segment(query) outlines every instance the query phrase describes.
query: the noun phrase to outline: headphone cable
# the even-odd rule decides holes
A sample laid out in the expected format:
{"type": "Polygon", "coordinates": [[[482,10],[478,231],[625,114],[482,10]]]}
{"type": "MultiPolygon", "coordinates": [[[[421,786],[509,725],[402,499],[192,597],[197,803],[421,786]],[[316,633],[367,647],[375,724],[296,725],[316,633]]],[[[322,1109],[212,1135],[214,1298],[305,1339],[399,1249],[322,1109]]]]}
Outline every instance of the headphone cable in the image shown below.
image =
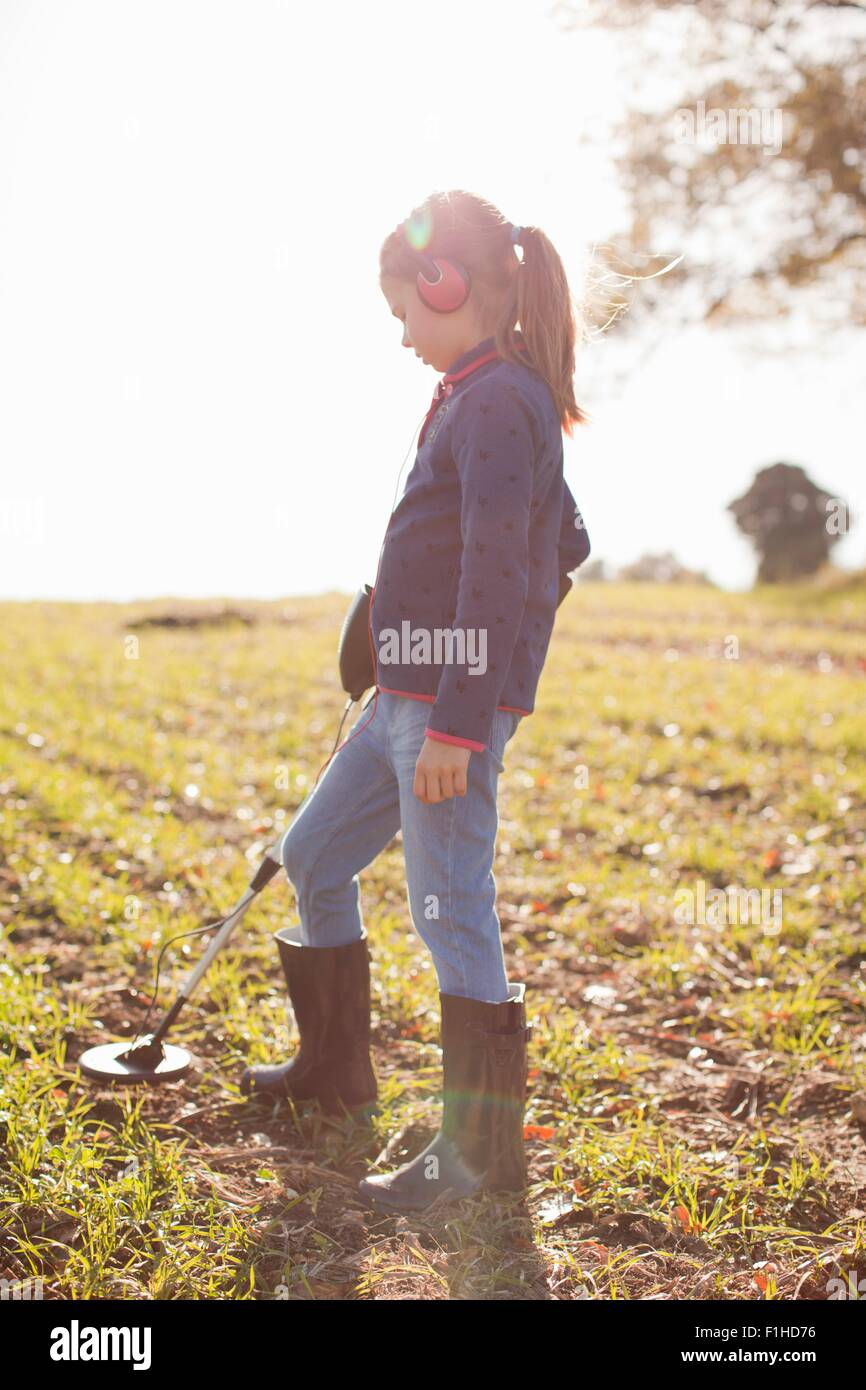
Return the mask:
{"type": "MultiPolygon", "coordinates": [[[[350,698],[345,705],[333,748],[327,759],[320,768],[313,785],[313,791],[318,786],[319,780],[340,747],[340,737],[346,717],[354,701],[350,698]]],[[[401,475],[412,450],[417,434],[430,414],[429,408],[425,415],[416,427],[398,474],[388,525],[393,517],[401,475]]],[[[384,545],[387,538],[387,528],[381,544],[377,565],[376,575],[372,591],[375,592],[384,545]]],[[[358,729],[345,741],[347,742],[362,730],[358,729]]],[[[378,694],[378,687],[375,688],[373,698],[374,704],[378,694]]],[[[366,728],[371,721],[369,720],[361,728],[366,728]]],[[[374,677],[375,675],[375,663],[374,665],[374,677]]],[[[366,705],[362,708],[366,709],[366,705]]],[[[375,714],[375,710],[371,719],[375,714]]]]}

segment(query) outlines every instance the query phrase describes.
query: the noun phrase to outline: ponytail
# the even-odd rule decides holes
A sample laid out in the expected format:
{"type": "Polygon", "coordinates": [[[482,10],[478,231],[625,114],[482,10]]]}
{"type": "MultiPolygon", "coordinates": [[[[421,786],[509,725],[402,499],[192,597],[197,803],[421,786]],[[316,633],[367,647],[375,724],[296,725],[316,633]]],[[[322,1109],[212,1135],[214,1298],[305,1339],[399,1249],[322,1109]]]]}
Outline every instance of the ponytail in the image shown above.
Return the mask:
{"type": "Polygon", "coordinates": [[[577,332],[574,305],[561,258],[545,233],[539,227],[522,227],[520,237],[524,257],[513,276],[507,298],[494,334],[496,349],[505,360],[527,363],[545,379],[551,391],[563,431],[572,438],[574,423],[587,423],[587,414],[577,405],[574,394],[575,350],[577,332]],[[519,322],[523,352],[517,348],[516,326],[519,322]]]}

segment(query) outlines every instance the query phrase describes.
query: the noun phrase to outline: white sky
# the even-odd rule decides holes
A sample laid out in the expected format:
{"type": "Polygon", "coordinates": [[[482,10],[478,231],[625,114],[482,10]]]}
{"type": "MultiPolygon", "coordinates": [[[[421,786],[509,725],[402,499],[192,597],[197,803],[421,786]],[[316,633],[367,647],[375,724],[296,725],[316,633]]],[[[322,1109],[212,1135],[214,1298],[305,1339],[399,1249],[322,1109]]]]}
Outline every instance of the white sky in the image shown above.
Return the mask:
{"type": "MultiPolygon", "coordinates": [[[[273,596],[355,588],[372,580],[401,465],[438,379],[405,348],[376,282],[380,241],[434,188],[470,187],[490,198],[514,221],[540,223],[556,244],[576,285],[588,245],[624,221],[604,144],[590,155],[580,138],[617,115],[629,94],[615,51],[629,38],[561,33],[537,0],[303,5],[275,0],[4,0],[0,8],[0,597],[131,598],[164,595],[273,596]]],[[[619,564],[667,548],[729,587],[749,584],[755,563],[723,509],[761,466],[780,459],[797,463],[866,518],[863,340],[836,358],[753,358],[703,329],[664,345],[615,398],[596,384],[577,394],[595,417],[566,447],[566,475],[585,517],[595,557],[619,564]]],[[[834,552],[837,562],[854,568],[866,558],[863,523],[834,552]]]]}

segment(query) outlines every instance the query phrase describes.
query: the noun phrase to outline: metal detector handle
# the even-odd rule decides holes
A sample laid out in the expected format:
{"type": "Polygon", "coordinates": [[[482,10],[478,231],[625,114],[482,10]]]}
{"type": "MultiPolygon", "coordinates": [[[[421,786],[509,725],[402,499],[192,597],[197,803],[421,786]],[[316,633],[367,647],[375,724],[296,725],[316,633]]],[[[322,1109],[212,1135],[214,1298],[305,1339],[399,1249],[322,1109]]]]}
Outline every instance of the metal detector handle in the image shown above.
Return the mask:
{"type": "Polygon", "coordinates": [[[227,942],[234,929],[257,895],[249,888],[232,913],[227,917],[206,951],[194,969],[180,987],[177,998],[153,1034],[153,1041],[157,1043],[162,1041],[168,1030],[173,1024],[217,954],[227,942]]]}
{"type": "Polygon", "coordinates": [[[176,1019],[215,957],[222,949],[258,893],[269,883],[282,867],[281,861],[273,856],[279,855],[281,841],[268,850],[249,886],[235,908],[223,921],[222,925],[206,951],[188,977],[181,985],[177,998],[153,1034],[153,1043],[160,1043],[176,1019]]]}
{"type": "Polygon", "coordinates": [[[262,861],[249,886],[252,892],[257,893],[263,889],[276,875],[282,867],[282,863],[280,859],[272,856],[280,854],[281,841],[276,845],[271,847],[262,861]]]}
{"type": "Polygon", "coordinates": [[[282,867],[281,862],[273,857],[274,852],[278,854],[281,842],[269,849],[261,863],[248,888],[231,914],[225,918],[222,926],[206,951],[188,978],[181,987],[181,995],[187,1000],[214,958],[222,948],[247,910],[256,895],[272,880],[282,867]]]}

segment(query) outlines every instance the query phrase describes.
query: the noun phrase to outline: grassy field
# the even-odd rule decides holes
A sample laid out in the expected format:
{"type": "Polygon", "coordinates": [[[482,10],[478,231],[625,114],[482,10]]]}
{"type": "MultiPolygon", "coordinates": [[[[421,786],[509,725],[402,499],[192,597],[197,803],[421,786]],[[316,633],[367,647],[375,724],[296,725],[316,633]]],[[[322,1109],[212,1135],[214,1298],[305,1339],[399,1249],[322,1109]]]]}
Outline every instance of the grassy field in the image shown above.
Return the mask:
{"type": "MultiPolygon", "coordinates": [[[[495,874],[510,979],[524,981],[533,1024],[526,1134],[531,1186],[524,1202],[482,1197],[417,1219],[376,1216],[359,1204],[354,1186],[397,1135],[385,1168],[419,1150],[437,1128],[441,1079],[435,975],[408,916],[399,836],[361,878],[373,963],[374,1043],[382,1109],[371,1133],[286,1102],[253,1106],[237,1090],[246,1061],[281,1059],[291,1044],[272,930],[296,918],[293,892],[282,874],[258,901],[178,1025],[174,1039],[195,1050],[197,1070],[164,1090],[110,1090],[82,1078],[75,1060],[92,1042],[135,1034],[145,1012],[160,943],[221,915],[243,891],[252,866],[291,818],[332,748],[343,704],[334,654],[347,596],[241,605],[251,620],[167,627],[140,621],[180,610],[219,614],[222,604],[2,605],[0,727],[0,1279],[40,1281],[44,1298],[826,1299],[832,1277],[866,1277],[866,1026],[866,585],[860,580],[825,591],[802,588],[734,595],[698,588],[583,585],[561,607],[537,704],[507,749],[495,874]],[[756,918],[717,889],[765,892],[756,918]]],[[[168,955],[160,997],[165,1003],[203,947],[196,937],[168,955]]]]}

